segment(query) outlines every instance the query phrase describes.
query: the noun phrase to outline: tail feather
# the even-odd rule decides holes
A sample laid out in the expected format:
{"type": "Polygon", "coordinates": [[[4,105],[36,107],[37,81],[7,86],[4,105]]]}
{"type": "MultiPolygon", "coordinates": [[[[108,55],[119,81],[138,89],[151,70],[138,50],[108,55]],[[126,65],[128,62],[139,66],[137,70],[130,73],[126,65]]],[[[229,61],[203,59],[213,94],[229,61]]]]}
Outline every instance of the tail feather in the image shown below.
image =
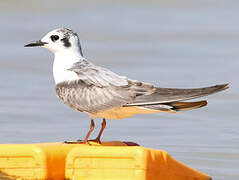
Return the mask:
{"type": "Polygon", "coordinates": [[[189,110],[202,107],[207,105],[207,101],[199,101],[195,102],[173,102],[169,104],[173,107],[174,110],[178,111],[185,110],[189,110]]]}
{"type": "Polygon", "coordinates": [[[142,107],[146,109],[152,110],[163,111],[168,111],[172,112],[185,110],[189,110],[199,108],[207,105],[207,101],[199,101],[195,102],[176,102],[161,104],[147,105],[143,106],[139,106],[137,107],[142,107]]]}

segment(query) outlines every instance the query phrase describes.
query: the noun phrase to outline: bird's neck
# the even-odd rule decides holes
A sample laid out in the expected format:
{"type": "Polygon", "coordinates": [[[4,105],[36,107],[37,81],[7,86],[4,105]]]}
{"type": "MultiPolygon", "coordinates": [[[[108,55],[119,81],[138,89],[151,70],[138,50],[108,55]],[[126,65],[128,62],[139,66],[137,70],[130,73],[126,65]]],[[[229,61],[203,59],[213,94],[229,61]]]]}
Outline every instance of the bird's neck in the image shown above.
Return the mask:
{"type": "Polygon", "coordinates": [[[75,72],[67,70],[72,67],[73,64],[80,61],[84,59],[80,52],[81,51],[62,51],[60,52],[56,52],[55,54],[53,66],[53,72],[55,83],[56,84],[67,81],[70,81],[78,79],[78,76],[75,72]]]}

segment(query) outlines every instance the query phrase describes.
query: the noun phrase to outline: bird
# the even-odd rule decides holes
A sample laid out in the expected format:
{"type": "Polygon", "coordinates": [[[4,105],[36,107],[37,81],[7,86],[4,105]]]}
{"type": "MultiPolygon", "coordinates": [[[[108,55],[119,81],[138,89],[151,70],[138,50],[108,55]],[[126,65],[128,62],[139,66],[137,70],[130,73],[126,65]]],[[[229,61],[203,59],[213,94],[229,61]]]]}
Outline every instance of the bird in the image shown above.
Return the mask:
{"type": "Polygon", "coordinates": [[[37,47],[37,46],[49,49],[50,51],[54,53],[53,72],[56,93],[57,97],[74,110],[86,113],[89,115],[91,121],[90,128],[83,141],[78,142],[85,144],[90,142],[89,138],[95,127],[94,118],[102,118],[101,128],[98,135],[93,141],[101,143],[101,137],[106,125],[106,119],[119,119],[128,118],[137,114],[144,114],[164,112],[175,113],[184,110],[189,110],[202,107],[207,105],[207,100],[194,101],[192,102],[187,100],[203,97],[229,88],[229,83],[200,88],[186,89],[157,87],[152,84],[143,82],[119,75],[106,68],[94,64],[87,60],[83,55],[79,37],[73,30],[64,27],[50,31],[40,40],[26,44],[25,47],[37,47]]]}

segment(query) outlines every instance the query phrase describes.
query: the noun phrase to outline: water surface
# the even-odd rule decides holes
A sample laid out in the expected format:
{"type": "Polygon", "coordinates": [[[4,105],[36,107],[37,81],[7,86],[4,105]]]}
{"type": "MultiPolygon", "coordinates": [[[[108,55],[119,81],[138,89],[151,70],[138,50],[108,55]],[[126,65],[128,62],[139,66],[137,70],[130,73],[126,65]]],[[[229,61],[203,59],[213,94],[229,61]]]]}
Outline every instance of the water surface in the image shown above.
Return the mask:
{"type": "MultiPolygon", "coordinates": [[[[1,143],[32,143],[61,141],[82,138],[88,130],[90,121],[87,115],[73,111],[62,103],[56,98],[52,73],[53,55],[45,49],[35,48],[29,49],[22,47],[27,42],[40,39],[47,32],[55,28],[65,26],[73,29],[79,33],[85,56],[94,63],[111,69],[117,73],[163,87],[173,87],[186,88],[207,86],[221,83],[230,82],[231,88],[224,92],[208,97],[208,106],[200,109],[174,114],[141,115],[119,121],[109,121],[103,137],[104,141],[115,140],[124,140],[136,142],[143,146],[166,150],[175,158],[220,180],[234,180],[239,179],[239,142],[239,113],[238,109],[239,89],[238,77],[239,57],[239,37],[238,10],[239,2],[231,0],[205,0],[191,1],[187,0],[179,1],[172,0],[164,1],[120,1],[116,2],[106,1],[56,1],[5,1],[0,2],[0,33],[1,37],[0,46],[0,75],[1,79],[0,88],[0,130],[1,143]]],[[[100,126],[100,120],[96,120],[98,130],[100,126]]]]}

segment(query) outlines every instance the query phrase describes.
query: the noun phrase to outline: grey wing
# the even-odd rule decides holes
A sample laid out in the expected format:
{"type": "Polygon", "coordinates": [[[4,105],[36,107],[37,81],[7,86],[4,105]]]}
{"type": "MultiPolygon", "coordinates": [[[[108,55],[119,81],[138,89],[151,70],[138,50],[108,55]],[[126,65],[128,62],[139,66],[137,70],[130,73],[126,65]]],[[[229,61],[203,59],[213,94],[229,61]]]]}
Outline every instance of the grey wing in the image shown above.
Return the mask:
{"type": "Polygon", "coordinates": [[[128,104],[128,106],[141,106],[145,105],[164,104],[168,104],[172,102],[175,102],[187,100],[198,98],[210,95],[211,94],[219,92],[228,88],[229,88],[228,84],[220,84],[222,85],[217,85],[213,86],[200,88],[188,89],[160,88],[155,88],[154,92],[148,95],[143,95],[136,97],[136,98],[133,103],[128,104]]]}
{"type": "Polygon", "coordinates": [[[85,60],[83,60],[74,64],[69,70],[73,71],[78,74],[80,80],[84,81],[85,83],[89,85],[93,85],[99,87],[116,86],[123,86],[128,85],[128,81],[127,77],[117,75],[117,74],[105,68],[100,67],[93,64],[85,60]]]}
{"type": "Polygon", "coordinates": [[[119,107],[131,102],[134,98],[134,95],[130,93],[130,92],[114,86],[100,87],[96,86],[92,84],[90,85],[81,80],[75,80],[77,81],[65,82],[57,84],[56,89],[57,96],[66,104],[70,106],[72,108],[76,110],[90,113],[94,113],[109,109],[116,107],[119,107]]]}
{"type": "Polygon", "coordinates": [[[81,108],[81,110],[89,112],[97,112],[108,109],[116,107],[125,106],[140,106],[160,104],[167,104],[173,102],[197,98],[209,95],[223,90],[229,87],[227,84],[213,86],[209,87],[192,89],[184,89],[162,88],[157,88],[150,84],[143,83],[135,80],[132,80],[122,76],[120,76],[107,69],[96,66],[92,64],[85,60],[77,63],[71,68],[69,70],[73,71],[78,74],[79,80],[71,83],[75,88],[68,89],[67,91],[71,91],[71,96],[74,97],[76,106],[81,108]],[[81,107],[84,105],[86,107],[81,107]]]}
{"type": "Polygon", "coordinates": [[[120,76],[114,73],[109,70],[96,66],[84,60],[73,65],[69,70],[74,71],[78,76],[78,80],[67,82],[60,83],[56,85],[56,90],[58,97],[64,101],[64,103],[68,105],[74,109],[91,113],[97,112],[116,107],[119,107],[132,102],[135,98],[136,94],[133,92],[128,90],[129,83],[127,77],[120,76]]]}

